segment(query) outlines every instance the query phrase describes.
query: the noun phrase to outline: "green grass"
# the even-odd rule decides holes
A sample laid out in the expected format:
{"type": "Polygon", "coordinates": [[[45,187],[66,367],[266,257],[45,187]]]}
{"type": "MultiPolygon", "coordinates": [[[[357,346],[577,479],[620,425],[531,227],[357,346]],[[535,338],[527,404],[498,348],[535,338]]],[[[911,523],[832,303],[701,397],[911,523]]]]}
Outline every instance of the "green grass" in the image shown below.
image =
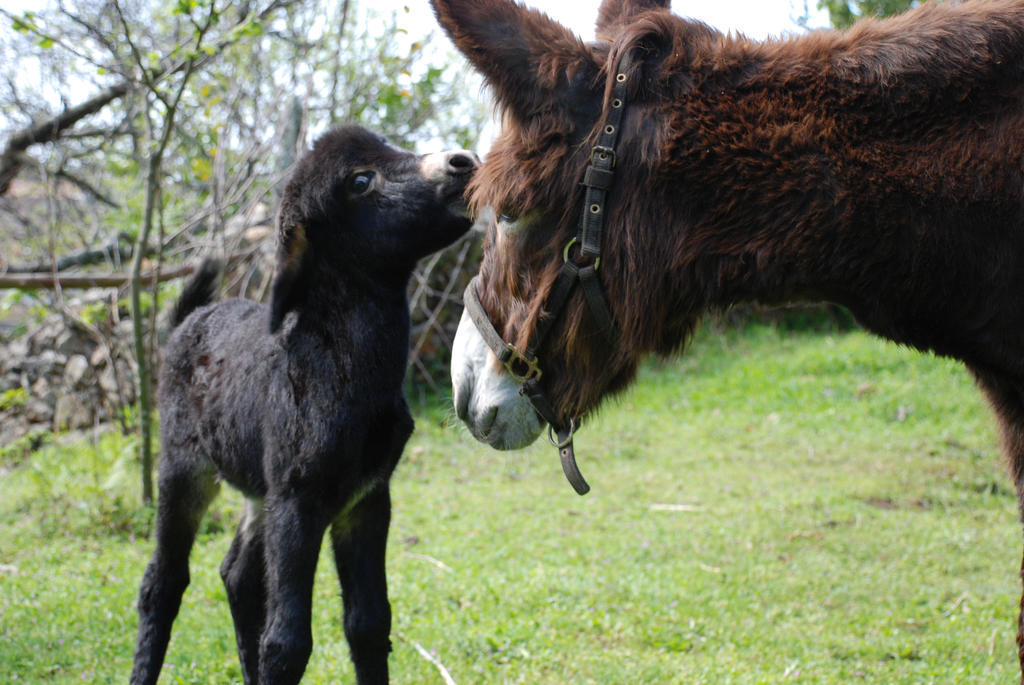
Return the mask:
{"type": "MultiPolygon", "coordinates": [[[[704,331],[684,359],[645,366],[636,388],[583,428],[576,441],[578,460],[594,491],[580,499],[563,479],[554,449],[544,443],[518,453],[498,453],[478,444],[441,409],[424,409],[393,483],[394,515],[388,562],[394,621],[392,680],[397,683],[442,683],[438,670],[415,650],[419,644],[443,663],[457,683],[1004,683],[1017,679],[1015,644],[1021,541],[1015,497],[999,456],[994,421],[968,374],[957,364],[886,344],[863,334],[794,333],[753,325],[741,333],[704,331]]],[[[0,463],[0,667],[21,682],[124,682],[131,667],[137,585],[151,550],[149,512],[137,508],[130,442],[109,435],[96,446],[47,446],[30,457],[8,454],[0,463]]],[[[193,553],[193,579],[175,627],[162,683],[225,683],[239,680],[229,613],[217,570],[241,504],[233,493],[218,500],[193,553]]],[[[325,552],[317,575],[314,647],[305,682],[352,682],[333,568],[325,552]]]]}

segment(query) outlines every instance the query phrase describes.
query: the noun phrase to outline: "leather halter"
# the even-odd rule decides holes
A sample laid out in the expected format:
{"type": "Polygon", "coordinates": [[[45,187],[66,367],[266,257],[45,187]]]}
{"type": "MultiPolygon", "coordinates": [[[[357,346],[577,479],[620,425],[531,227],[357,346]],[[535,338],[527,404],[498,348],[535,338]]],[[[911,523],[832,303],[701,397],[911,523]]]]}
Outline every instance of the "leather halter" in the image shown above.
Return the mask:
{"type": "Polygon", "coordinates": [[[536,329],[523,350],[518,349],[503,339],[490,320],[480,301],[477,289],[479,276],[473,278],[463,294],[466,310],[485,342],[512,377],[520,383],[520,393],[529,399],[539,416],[549,424],[548,440],[558,449],[564,474],[577,493],[583,496],[591,489],[577,467],[572,439],[578,426],[573,418],[565,427],[540,386],[542,371],[536,354],[578,283],[600,332],[613,352],[618,345],[614,318],[607,304],[598,277],[601,258],[601,241],[608,189],[612,186],[617,159],[615,148],[625,107],[627,69],[621,64],[616,73],[607,115],[584,176],[585,197],[577,234],[563,249],[563,263],[543,307],[548,316],[540,318],[536,329]],[[574,245],[579,245],[578,256],[585,264],[577,264],[570,253],[574,245]]]}

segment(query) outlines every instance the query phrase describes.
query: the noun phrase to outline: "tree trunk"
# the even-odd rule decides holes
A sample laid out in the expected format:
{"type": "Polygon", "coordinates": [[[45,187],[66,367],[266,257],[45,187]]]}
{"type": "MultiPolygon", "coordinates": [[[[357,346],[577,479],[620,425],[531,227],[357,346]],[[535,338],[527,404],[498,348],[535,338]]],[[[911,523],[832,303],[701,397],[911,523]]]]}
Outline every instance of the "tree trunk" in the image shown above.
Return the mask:
{"type": "MultiPolygon", "coordinates": [[[[131,274],[131,309],[133,325],[133,341],[138,370],[138,400],[140,439],[139,452],[141,467],[142,499],[147,505],[153,501],[152,468],[153,464],[152,445],[152,415],[151,366],[145,343],[143,326],[145,318],[141,305],[141,294],[145,285],[141,276],[142,262],[153,226],[153,216],[160,190],[159,175],[162,147],[151,154],[147,172],[147,190],[143,225],[134,252],[131,274]]],[[[172,124],[168,120],[166,125],[169,130],[172,124]]]]}

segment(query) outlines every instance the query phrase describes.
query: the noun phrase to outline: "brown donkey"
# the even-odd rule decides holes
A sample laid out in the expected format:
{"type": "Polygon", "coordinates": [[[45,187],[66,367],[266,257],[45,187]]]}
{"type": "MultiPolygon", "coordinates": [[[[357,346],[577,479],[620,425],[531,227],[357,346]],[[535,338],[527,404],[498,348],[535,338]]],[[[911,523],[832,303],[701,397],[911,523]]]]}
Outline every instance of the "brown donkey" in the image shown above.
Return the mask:
{"type": "Polygon", "coordinates": [[[996,408],[1017,493],[1024,494],[1024,0],[987,0],[924,6],[891,20],[863,20],[848,32],[820,32],[785,40],[755,43],[670,14],[665,0],[605,0],[600,9],[597,42],[585,43],[555,21],[509,0],[432,0],[439,22],[492,86],[505,126],[471,188],[473,204],[496,209],[479,275],[469,289],[452,368],[456,409],[476,437],[500,449],[530,444],[549,423],[570,478],[581,492],[587,488],[572,464],[572,432],[603,398],[628,386],[642,356],[681,350],[702,313],[741,302],[831,301],[847,306],[867,329],[889,339],[964,361],[996,408]]]}

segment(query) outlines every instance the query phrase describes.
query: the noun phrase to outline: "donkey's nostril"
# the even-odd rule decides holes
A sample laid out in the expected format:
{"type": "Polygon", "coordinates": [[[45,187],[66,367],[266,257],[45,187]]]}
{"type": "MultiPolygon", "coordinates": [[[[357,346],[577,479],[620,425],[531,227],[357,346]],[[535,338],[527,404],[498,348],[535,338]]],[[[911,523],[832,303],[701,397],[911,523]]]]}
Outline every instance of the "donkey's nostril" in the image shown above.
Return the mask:
{"type": "Polygon", "coordinates": [[[472,171],[479,166],[479,161],[477,157],[474,153],[467,151],[451,152],[447,161],[447,171],[451,174],[464,174],[472,171]]]}

